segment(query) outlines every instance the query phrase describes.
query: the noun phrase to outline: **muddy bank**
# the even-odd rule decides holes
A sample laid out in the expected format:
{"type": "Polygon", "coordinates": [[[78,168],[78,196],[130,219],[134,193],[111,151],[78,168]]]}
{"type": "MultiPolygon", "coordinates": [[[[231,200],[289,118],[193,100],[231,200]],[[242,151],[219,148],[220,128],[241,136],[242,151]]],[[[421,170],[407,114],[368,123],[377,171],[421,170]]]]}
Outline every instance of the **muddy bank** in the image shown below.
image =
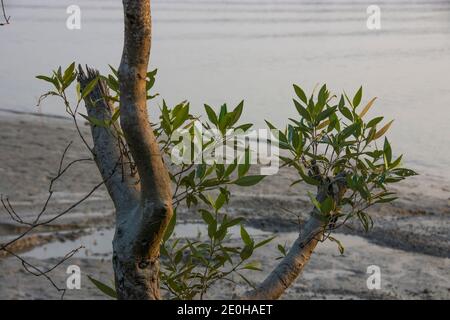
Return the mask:
{"type": "MultiPolygon", "coordinates": [[[[445,178],[424,174],[396,186],[400,199],[395,203],[376,207],[371,210],[375,225],[372,232],[366,234],[357,223],[350,229],[341,229],[337,236],[346,239],[357,239],[356,244],[348,247],[344,257],[340,257],[335,246],[324,243],[315,254],[302,279],[286,294],[286,298],[448,298],[448,259],[450,255],[450,186],[445,178]],[[365,288],[366,268],[369,263],[383,265],[386,272],[386,286],[380,291],[369,291],[365,288]]],[[[0,193],[8,196],[18,213],[25,219],[35,217],[45,202],[49,182],[56,172],[62,152],[69,142],[74,141],[66,157],[67,162],[87,156],[86,152],[70,122],[63,119],[0,112],[0,193]]],[[[232,200],[226,210],[229,215],[245,217],[250,225],[266,232],[278,234],[277,243],[291,242],[296,232],[307,217],[310,207],[306,189],[302,187],[288,187],[296,177],[294,171],[283,169],[277,175],[267,178],[260,184],[251,188],[232,188],[232,200]]],[[[18,245],[21,252],[29,252],[61,241],[74,243],[88,234],[99,232],[113,225],[113,207],[104,188],[100,188],[90,199],[48,227],[37,231],[18,245]]],[[[101,180],[94,163],[82,163],[70,169],[62,180],[57,183],[54,194],[44,218],[48,218],[66,208],[82,197],[101,180]]],[[[20,263],[10,258],[0,258],[1,276],[0,298],[56,298],[57,294],[51,290],[45,280],[30,276],[21,271],[20,263]]],[[[113,279],[108,255],[96,256],[86,254],[71,260],[68,264],[80,264],[85,273],[106,280],[113,279]]],[[[0,207],[0,236],[3,240],[21,231],[20,227],[12,222],[4,210],[0,207]]],[[[86,287],[79,292],[70,292],[69,298],[102,298],[85,280],[86,287]]],[[[179,208],[178,215],[181,221],[197,221],[199,217],[196,211],[179,208]]],[[[265,271],[269,270],[275,262],[276,250],[272,248],[258,258],[266,262],[265,271]]],[[[49,265],[57,258],[41,259],[32,257],[38,264],[49,265]]],[[[55,277],[62,282],[65,276],[64,268],[55,272],[55,277]]],[[[232,288],[227,283],[225,293],[239,292],[239,287],[232,288]]],[[[221,297],[220,290],[216,290],[210,297],[221,297]]],[[[89,135],[88,128],[83,126],[82,131],[89,135]]]]}
{"type": "MultiPolygon", "coordinates": [[[[340,255],[335,244],[328,241],[320,244],[299,280],[284,294],[283,299],[450,299],[450,259],[414,253],[375,245],[360,237],[345,235],[338,236],[346,248],[344,255],[340,255]],[[377,290],[369,290],[366,283],[368,277],[367,268],[372,265],[380,266],[381,275],[381,288],[377,290]]],[[[61,295],[49,286],[45,279],[40,279],[28,274],[12,258],[0,259],[0,280],[2,284],[0,291],[0,297],[4,299],[58,299],[61,295]]],[[[114,276],[109,258],[98,255],[94,258],[74,258],[50,274],[58,285],[64,286],[67,276],[65,272],[68,265],[78,265],[82,272],[82,284],[80,290],[68,290],[65,299],[106,299],[87,279],[88,275],[110,284],[114,276]]],[[[246,273],[249,279],[257,284],[276,265],[279,253],[275,247],[276,243],[292,243],[296,237],[296,233],[279,233],[275,242],[256,252],[253,259],[264,262],[262,272],[246,273]]],[[[207,299],[225,299],[241,293],[249,288],[243,283],[235,284],[226,282],[219,283],[210,290],[207,299]]],[[[57,262],[57,257],[43,260],[30,258],[30,261],[42,267],[49,266],[57,262]]]]}

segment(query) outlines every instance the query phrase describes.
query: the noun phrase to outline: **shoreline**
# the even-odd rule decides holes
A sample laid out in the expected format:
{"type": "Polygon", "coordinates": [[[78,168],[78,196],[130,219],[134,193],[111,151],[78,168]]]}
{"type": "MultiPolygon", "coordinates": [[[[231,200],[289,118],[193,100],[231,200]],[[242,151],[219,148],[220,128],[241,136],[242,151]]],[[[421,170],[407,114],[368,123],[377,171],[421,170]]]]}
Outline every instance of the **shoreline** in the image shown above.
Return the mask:
{"type": "MultiPolygon", "coordinates": [[[[450,247],[450,186],[435,179],[426,179],[427,175],[398,186],[399,200],[392,204],[378,206],[370,211],[374,219],[374,229],[366,235],[357,223],[352,230],[342,230],[335,235],[346,239],[357,237],[364,245],[349,248],[349,261],[345,262],[346,257],[341,257],[324,243],[324,249],[313,256],[311,263],[315,267],[307,268],[304,276],[319,279],[320,285],[308,280],[296,282],[295,288],[284,298],[414,298],[449,298],[450,284],[441,278],[450,279],[449,269],[450,247]],[[361,278],[365,273],[359,269],[357,255],[363,255],[369,260],[371,254],[385,264],[388,271],[393,272],[401,263],[405,274],[416,278],[424,291],[426,282],[436,287],[435,291],[424,293],[410,288],[411,283],[399,277],[399,288],[379,293],[369,292],[351,279],[339,275],[339,268],[350,269],[361,278]],[[315,270],[319,264],[333,263],[336,259],[340,260],[338,274],[329,284],[320,279],[321,269],[315,270]],[[429,261],[427,276],[422,279],[421,267],[429,261]],[[396,254],[410,264],[393,259],[389,254],[396,254]],[[344,289],[340,291],[336,286],[341,283],[344,289]],[[404,293],[406,286],[411,293],[404,293]]],[[[20,214],[27,219],[36,215],[46,198],[48,184],[56,169],[62,152],[69,141],[75,141],[67,154],[67,162],[87,155],[72,125],[57,116],[0,110],[0,146],[3,150],[0,154],[0,193],[8,196],[20,214]]],[[[278,174],[250,189],[242,188],[231,188],[232,198],[226,210],[230,215],[245,217],[249,226],[278,234],[283,239],[291,241],[299,227],[298,222],[304,221],[309,204],[306,189],[288,188],[295,175],[292,171],[282,169],[278,174]]],[[[85,235],[86,228],[98,228],[112,225],[114,220],[112,204],[105,189],[101,188],[91,198],[66,216],[54,223],[51,230],[59,230],[54,237],[43,238],[40,234],[50,230],[39,230],[31,236],[36,238],[24,240],[24,251],[58,241],[70,241],[85,235]]],[[[79,199],[101,179],[93,162],[73,167],[58,184],[52,201],[45,217],[49,217],[79,199]]],[[[14,297],[21,298],[56,298],[44,280],[36,277],[29,277],[20,271],[21,264],[11,258],[0,257],[0,266],[4,271],[0,277],[5,285],[0,288],[0,298],[14,297]],[[13,291],[18,287],[23,287],[22,293],[13,291]]],[[[95,269],[103,276],[111,275],[111,262],[74,258],[95,277],[95,269]]],[[[1,207],[0,212],[0,238],[17,233],[17,228],[1,207]]],[[[183,221],[196,221],[199,217],[194,209],[189,210],[183,207],[178,212],[183,221]]],[[[276,254],[276,249],[272,248],[259,257],[265,261],[276,254]]],[[[82,298],[102,298],[90,287],[82,298]]],[[[39,264],[48,265],[53,259],[38,260],[39,264]]],[[[89,128],[82,125],[82,131],[89,135],[89,128]]],[[[64,267],[57,277],[64,278],[64,267]]],[[[221,297],[219,291],[212,295],[221,297]]],[[[394,283],[396,278],[392,277],[390,281],[394,283]]]]}

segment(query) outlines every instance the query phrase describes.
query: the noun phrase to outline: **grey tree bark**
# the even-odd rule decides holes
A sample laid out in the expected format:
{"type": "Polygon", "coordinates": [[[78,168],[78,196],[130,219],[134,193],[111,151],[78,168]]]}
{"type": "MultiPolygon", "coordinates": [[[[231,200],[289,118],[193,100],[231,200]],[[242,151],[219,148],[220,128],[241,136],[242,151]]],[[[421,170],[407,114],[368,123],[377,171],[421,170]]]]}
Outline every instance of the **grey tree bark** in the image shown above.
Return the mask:
{"type": "MultiPolygon", "coordinates": [[[[137,168],[137,175],[129,170],[120,147],[120,137],[115,136],[114,131],[109,128],[92,126],[92,133],[96,163],[103,177],[109,177],[106,186],[116,208],[116,228],[113,244],[113,261],[116,288],[119,299],[160,299],[159,272],[159,250],[162,237],[172,214],[172,193],[169,175],[160,155],[159,147],[149,121],[146,102],[146,78],[151,42],[151,17],[149,0],[123,0],[125,31],[124,47],[119,71],[120,93],[120,125],[133,160],[137,168]]],[[[88,115],[104,120],[112,118],[112,107],[104,98],[107,94],[105,86],[101,80],[94,91],[85,99],[88,115]]],[[[96,75],[94,71],[88,69],[87,74],[80,72],[79,80],[83,88],[96,75]]]]}
{"type": "Polygon", "coordinates": [[[172,193],[169,175],[161,157],[159,147],[150,124],[147,109],[146,77],[149,59],[151,43],[151,23],[150,0],[123,0],[125,30],[124,46],[119,70],[121,126],[139,174],[140,180],[140,199],[138,204],[133,204],[117,216],[117,228],[113,244],[114,254],[113,261],[115,270],[116,286],[120,298],[131,299],[160,299],[159,280],[159,253],[161,239],[173,213],[172,208],[172,193]]]}

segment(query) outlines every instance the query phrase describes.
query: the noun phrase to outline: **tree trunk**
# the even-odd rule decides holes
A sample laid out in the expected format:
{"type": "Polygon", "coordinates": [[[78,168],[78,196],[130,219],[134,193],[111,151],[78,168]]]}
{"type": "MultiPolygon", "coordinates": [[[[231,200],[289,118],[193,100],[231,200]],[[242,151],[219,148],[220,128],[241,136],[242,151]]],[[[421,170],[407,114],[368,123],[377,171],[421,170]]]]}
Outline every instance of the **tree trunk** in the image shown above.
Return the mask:
{"type": "Polygon", "coordinates": [[[301,273],[309,260],[319,240],[323,234],[324,223],[313,214],[306,224],[299,236],[292,246],[288,253],[278,265],[262,283],[253,290],[245,294],[241,299],[256,300],[269,300],[278,299],[289,287],[301,273]]]}
{"type": "MultiPolygon", "coordinates": [[[[120,125],[116,123],[109,127],[99,127],[91,125],[94,146],[93,150],[96,162],[116,209],[116,230],[113,242],[113,261],[116,291],[119,299],[160,299],[159,270],[159,253],[161,240],[173,213],[171,184],[168,172],[163,162],[161,154],[148,117],[147,106],[146,77],[151,45],[151,23],[150,0],[123,0],[125,27],[125,35],[123,53],[119,70],[120,96],[120,125]],[[127,162],[133,161],[137,169],[137,173],[132,172],[127,162]],[[125,143],[128,147],[131,157],[120,148],[125,143]],[[126,141],[116,133],[122,129],[126,141]]],[[[308,221],[287,255],[281,262],[258,287],[244,295],[242,299],[277,299],[292,284],[302,271],[328,224],[320,219],[320,212],[314,209],[308,221]]],[[[85,99],[88,115],[101,120],[112,120],[113,108],[108,99],[107,87],[101,79],[97,86],[85,99]]],[[[333,178],[333,182],[325,181],[318,189],[317,199],[320,203],[328,196],[334,197],[336,204],[345,192],[345,174],[341,174],[333,178]]],[[[97,72],[88,68],[85,74],[80,67],[79,78],[82,90],[94,78],[98,76],[97,72]]]]}
{"type": "MultiPolygon", "coordinates": [[[[309,219],[302,229],[298,237],[287,254],[273,271],[267,277],[264,281],[253,290],[246,293],[241,297],[242,299],[263,300],[269,300],[278,299],[291,285],[301,273],[311,257],[314,250],[323,235],[325,230],[328,226],[328,222],[321,219],[321,212],[316,208],[314,208],[309,219]]],[[[328,196],[332,197],[338,204],[340,198],[342,198],[346,190],[345,173],[340,173],[332,180],[333,182],[326,181],[319,186],[316,198],[319,203],[323,202],[328,196]]]]}
{"type": "Polygon", "coordinates": [[[125,137],[139,174],[141,189],[139,203],[128,207],[125,211],[119,211],[117,216],[116,231],[113,244],[114,255],[113,259],[118,296],[122,299],[160,299],[159,272],[159,252],[161,239],[172,215],[172,194],[169,175],[167,169],[163,163],[159,148],[148,118],[147,105],[146,77],[149,59],[151,43],[151,16],[149,0],[123,0],[125,32],[123,52],[119,71],[121,124],[125,137]]]}
{"type": "MultiPolygon", "coordinates": [[[[161,240],[172,215],[172,195],[170,179],[167,169],[163,163],[159,148],[148,118],[147,107],[146,75],[148,66],[151,42],[151,17],[149,0],[123,0],[125,28],[125,35],[123,53],[119,70],[120,96],[120,124],[114,124],[115,128],[122,130],[132,158],[137,169],[137,174],[133,174],[128,168],[126,156],[119,148],[121,139],[109,128],[92,126],[92,132],[96,162],[103,177],[106,181],[107,189],[116,207],[116,228],[113,244],[113,261],[116,289],[119,299],[160,299],[159,272],[159,252],[161,240]]],[[[106,87],[101,80],[94,91],[85,99],[88,115],[104,120],[111,119],[112,107],[104,97],[108,95],[106,87]]],[[[82,88],[97,74],[88,68],[87,75],[80,71],[80,81],[82,88]]]]}

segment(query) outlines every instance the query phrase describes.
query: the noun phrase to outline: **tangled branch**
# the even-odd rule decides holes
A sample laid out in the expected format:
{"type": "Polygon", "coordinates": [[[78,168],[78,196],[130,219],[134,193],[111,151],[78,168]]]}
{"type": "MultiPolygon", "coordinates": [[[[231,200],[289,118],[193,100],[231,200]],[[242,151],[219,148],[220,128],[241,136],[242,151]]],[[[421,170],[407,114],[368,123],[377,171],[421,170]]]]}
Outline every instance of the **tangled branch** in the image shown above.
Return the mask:
{"type": "MultiPolygon", "coordinates": [[[[70,212],[92,196],[92,194],[104,184],[105,184],[108,177],[97,184],[81,198],[64,210],[45,220],[41,219],[46,212],[50,202],[54,193],[53,187],[56,181],[62,178],[69,169],[80,162],[93,161],[93,158],[82,158],[74,160],[64,165],[65,158],[72,143],[71,141],[66,147],[60,159],[58,169],[56,175],[50,180],[48,191],[48,195],[42,207],[33,220],[28,221],[20,215],[11,203],[8,197],[0,196],[0,202],[12,221],[18,224],[26,227],[26,229],[16,236],[4,243],[0,245],[0,250],[20,261],[25,271],[37,277],[44,277],[57,291],[61,293],[61,299],[63,299],[66,292],[66,288],[59,287],[49,274],[51,272],[68,260],[84,246],[81,246],[72,250],[50,267],[46,269],[40,268],[27,260],[12,249],[13,245],[17,243],[28,235],[38,227],[47,226],[63,216],[70,212]]],[[[113,172],[111,176],[115,173],[113,172]]]]}

